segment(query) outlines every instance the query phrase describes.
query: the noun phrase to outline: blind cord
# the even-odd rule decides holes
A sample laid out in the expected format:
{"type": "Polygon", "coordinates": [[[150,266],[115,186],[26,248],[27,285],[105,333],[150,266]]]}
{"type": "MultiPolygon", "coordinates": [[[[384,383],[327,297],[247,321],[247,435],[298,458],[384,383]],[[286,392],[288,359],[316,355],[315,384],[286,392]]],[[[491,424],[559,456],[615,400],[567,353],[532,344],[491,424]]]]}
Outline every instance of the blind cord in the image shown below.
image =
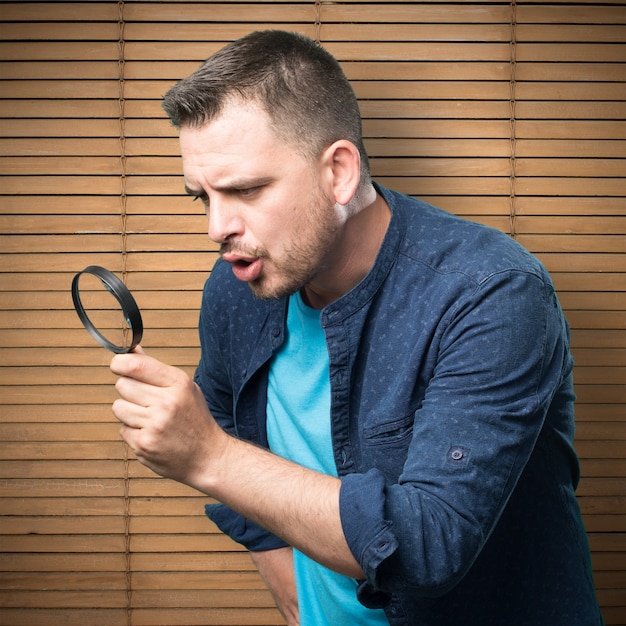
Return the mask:
{"type": "Polygon", "coordinates": [[[516,198],[516,67],[517,63],[516,56],[516,1],[512,0],[511,5],[510,34],[510,75],[509,90],[510,112],[510,186],[509,211],[510,233],[511,237],[516,238],[516,232],[517,203],[516,198]]]}
{"type": "MultiPolygon", "coordinates": [[[[127,283],[127,234],[126,153],[125,118],[125,41],[124,0],[118,0],[118,69],[119,135],[120,185],[120,245],[122,282],[127,283]]],[[[122,442],[123,450],[124,535],[126,602],[126,620],[127,626],[132,626],[132,573],[131,550],[130,507],[130,453],[128,444],[122,442]]],[[[124,333],[128,333],[129,329],[124,327],[124,333]]]]}
{"type": "Polygon", "coordinates": [[[314,38],[317,44],[321,46],[321,36],[322,18],[321,20],[322,6],[326,3],[322,0],[317,0],[315,3],[314,34],[314,38]]]}

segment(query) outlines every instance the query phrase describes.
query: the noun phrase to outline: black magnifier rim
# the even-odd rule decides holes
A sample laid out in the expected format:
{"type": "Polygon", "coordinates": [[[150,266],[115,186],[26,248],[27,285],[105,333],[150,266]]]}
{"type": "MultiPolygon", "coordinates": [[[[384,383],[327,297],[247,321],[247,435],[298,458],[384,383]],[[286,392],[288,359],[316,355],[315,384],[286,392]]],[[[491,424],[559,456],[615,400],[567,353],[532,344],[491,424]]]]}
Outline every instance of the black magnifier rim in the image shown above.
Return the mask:
{"type": "Polygon", "coordinates": [[[143,324],[141,315],[138,305],[127,287],[115,274],[100,266],[91,265],[75,275],[72,282],[72,296],[75,309],[83,325],[93,338],[105,348],[117,354],[129,353],[140,343],[143,332],[143,324]],[[111,342],[99,332],[89,318],[81,302],[79,291],[79,280],[81,275],[86,273],[96,276],[117,300],[121,307],[127,322],[132,332],[132,340],[128,347],[120,346],[111,342]]]}

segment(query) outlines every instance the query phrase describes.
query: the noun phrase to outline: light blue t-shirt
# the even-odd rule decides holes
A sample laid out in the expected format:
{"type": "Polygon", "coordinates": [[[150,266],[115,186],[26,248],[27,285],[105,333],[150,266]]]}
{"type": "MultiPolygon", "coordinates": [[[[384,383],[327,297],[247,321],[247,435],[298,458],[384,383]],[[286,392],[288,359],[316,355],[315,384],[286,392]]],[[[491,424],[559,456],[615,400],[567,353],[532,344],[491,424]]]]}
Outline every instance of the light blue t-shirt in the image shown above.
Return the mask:
{"type": "MultiPolygon", "coordinates": [[[[270,449],[275,453],[310,469],[329,475],[337,476],[333,455],[330,422],[330,395],[329,360],[324,333],[320,323],[319,311],[305,305],[299,293],[290,297],[285,341],[272,360],[269,376],[267,407],[267,432],[270,449]]],[[[365,608],[356,598],[356,581],[326,568],[294,549],[294,562],[301,626],[331,626],[356,625],[372,626],[389,625],[384,612],[365,608]]]]}

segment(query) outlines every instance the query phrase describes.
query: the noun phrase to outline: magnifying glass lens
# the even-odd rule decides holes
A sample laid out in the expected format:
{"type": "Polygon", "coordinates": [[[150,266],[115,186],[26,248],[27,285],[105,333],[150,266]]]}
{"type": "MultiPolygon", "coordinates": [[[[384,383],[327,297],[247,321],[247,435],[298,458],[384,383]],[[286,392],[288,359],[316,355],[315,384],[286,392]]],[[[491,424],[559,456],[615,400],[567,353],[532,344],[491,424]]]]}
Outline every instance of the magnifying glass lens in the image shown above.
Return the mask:
{"type": "Polygon", "coordinates": [[[91,274],[83,274],[80,279],[80,297],[85,313],[101,335],[109,342],[124,349],[129,347],[132,335],[128,321],[120,303],[115,297],[110,289],[98,277],[91,274]]]}
{"type": "Polygon", "coordinates": [[[83,324],[92,337],[104,347],[116,353],[131,352],[141,341],[143,326],[140,311],[134,299],[122,281],[110,271],[98,266],[90,266],[75,275],[72,284],[72,295],[76,311],[83,324]]]}

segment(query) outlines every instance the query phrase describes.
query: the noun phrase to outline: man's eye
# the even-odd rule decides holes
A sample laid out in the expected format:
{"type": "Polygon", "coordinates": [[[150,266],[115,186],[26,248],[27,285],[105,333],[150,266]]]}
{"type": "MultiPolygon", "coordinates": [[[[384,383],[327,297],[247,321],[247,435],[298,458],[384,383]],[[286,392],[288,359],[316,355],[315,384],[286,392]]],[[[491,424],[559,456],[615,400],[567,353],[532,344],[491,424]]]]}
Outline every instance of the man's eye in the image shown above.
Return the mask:
{"type": "Polygon", "coordinates": [[[245,198],[249,198],[253,196],[259,191],[260,187],[253,187],[249,188],[246,188],[238,189],[238,193],[241,197],[245,198]]]}
{"type": "Polygon", "coordinates": [[[200,200],[203,204],[208,205],[208,196],[204,193],[196,195],[193,198],[193,202],[200,200]]]}

